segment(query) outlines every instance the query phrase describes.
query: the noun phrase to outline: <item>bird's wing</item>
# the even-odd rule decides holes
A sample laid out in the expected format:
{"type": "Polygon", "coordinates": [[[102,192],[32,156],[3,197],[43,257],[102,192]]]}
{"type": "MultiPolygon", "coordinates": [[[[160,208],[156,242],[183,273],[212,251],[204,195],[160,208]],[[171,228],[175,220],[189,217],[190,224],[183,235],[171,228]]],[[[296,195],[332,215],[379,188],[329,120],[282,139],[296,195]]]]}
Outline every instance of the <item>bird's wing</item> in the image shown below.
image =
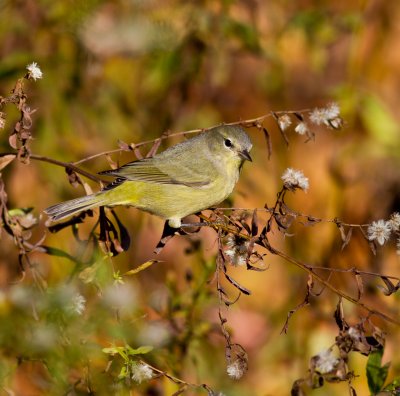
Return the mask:
{"type": "Polygon", "coordinates": [[[136,161],[127,164],[117,169],[100,172],[100,174],[113,176],[117,178],[116,182],[121,182],[127,180],[148,182],[162,184],[177,184],[195,187],[199,187],[204,186],[210,183],[210,180],[197,172],[191,167],[186,167],[181,164],[177,165],[175,161],[164,161],[161,163],[155,158],[149,158],[136,161]]]}

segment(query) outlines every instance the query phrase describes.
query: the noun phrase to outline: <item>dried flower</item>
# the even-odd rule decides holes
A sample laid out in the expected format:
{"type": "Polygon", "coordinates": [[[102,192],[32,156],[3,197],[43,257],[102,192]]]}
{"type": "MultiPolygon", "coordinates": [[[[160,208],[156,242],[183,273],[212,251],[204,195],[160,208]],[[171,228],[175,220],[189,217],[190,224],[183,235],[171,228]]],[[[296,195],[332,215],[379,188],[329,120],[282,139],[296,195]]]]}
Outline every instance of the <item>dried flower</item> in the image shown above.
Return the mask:
{"type": "Polygon", "coordinates": [[[390,238],[391,230],[391,226],[389,221],[382,220],[378,220],[378,221],[371,222],[373,223],[368,227],[368,238],[371,242],[372,241],[376,240],[381,246],[390,238]]]}
{"type": "Polygon", "coordinates": [[[308,133],[308,128],[307,124],[303,121],[299,123],[298,123],[295,128],[295,132],[299,134],[300,135],[304,135],[308,133]]]}
{"type": "Polygon", "coordinates": [[[246,370],[246,366],[245,362],[241,359],[238,359],[227,365],[227,373],[229,377],[236,380],[240,379],[244,374],[246,370]]]}
{"type": "Polygon", "coordinates": [[[285,114],[278,118],[278,122],[279,126],[283,132],[285,130],[292,124],[292,122],[290,118],[289,115],[285,114]]]}
{"type": "Polygon", "coordinates": [[[331,103],[328,107],[324,109],[325,114],[327,119],[330,120],[332,120],[336,118],[340,115],[340,109],[337,103],[331,103]]]}
{"type": "Polygon", "coordinates": [[[140,384],[144,381],[147,381],[154,377],[154,373],[151,367],[144,363],[140,363],[134,362],[131,366],[132,378],[134,381],[140,384]]]}
{"type": "Polygon", "coordinates": [[[342,125],[342,120],[340,117],[340,110],[339,106],[335,103],[331,103],[328,107],[324,108],[315,108],[309,115],[310,121],[317,125],[325,125],[331,127],[335,129],[339,129],[342,125]]]}
{"type": "Polygon", "coordinates": [[[361,337],[361,334],[359,330],[355,327],[350,327],[348,330],[348,334],[354,341],[358,341],[361,337]]]}
{"type": "Polygon", "coordinates": [[[299,188],[305,191],[307,191],[309,187],[309,182],[308,178],[304,175],[302,171],[293,169],[291,168],[287,168],[283,174],[281,178],[283,180],[284,184],[285,187],[290,190],[294,190],[297,188],[299,188]]]}
{"type": "Polygon", "coordinates": [[[224,251],[225,255],[229,258],[230,263],[235,266],[242,266],[246,264],[247,254],[249,243],[249,241],[244,240],[239,238],[239,239],[231,235],[230,235],[225,238],[225,246],[230,248],[224,251]]]}
{"type": "Polygon", "coordinates": [[[315,369],[322,374],[325,374],[331,372],[335,369],[339,362],[339,359],[334,356],[333,357],[332,351],[328,349],[329,350],[324,350],[314,357],[315,365],[315,369]]]}
{"type": "Polygon", "coordinates": [[[392,230],[392,231],[397,232],[395,231],[400,231],[400,215],[398,212],[394,212],[390,217],[389,223],[392,230]]]}
{"type": "Polygon", "coordinates": [[[35,225],[37,224],[38,220],[32,213],[28,213],[23,216],[19,217],[19,220],[18,220],[21,226],[25,229],[29,229],[35,225]]]}
{"type": "Polygon", "coordinates": [[[43,74],[40,68],[37,64],[36,62],[32,62],[31,64],[27,65],[26,69],[28,70],[29,74],[28,79],[29,77],[36,81],[37,79],[41,79],[43,75],[43,74]]]}
{"type": "Polygon", "coordinates": [[[74,295],[68,307],[68,309],[69,311],[77,314],[80,315],[84,312],[86,304],[86,299],[80,294],[78,293],[74,295]]]}

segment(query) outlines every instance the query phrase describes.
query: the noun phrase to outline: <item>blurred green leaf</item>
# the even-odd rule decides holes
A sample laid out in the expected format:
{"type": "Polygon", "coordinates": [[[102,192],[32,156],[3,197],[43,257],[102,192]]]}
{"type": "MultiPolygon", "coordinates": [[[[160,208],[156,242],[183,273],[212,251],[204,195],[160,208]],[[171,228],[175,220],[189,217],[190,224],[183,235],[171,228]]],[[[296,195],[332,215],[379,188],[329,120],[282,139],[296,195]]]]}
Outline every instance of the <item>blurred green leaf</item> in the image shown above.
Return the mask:
{"type": "Polygon", "coordinates": [[[390,363],[386,363],[383,367],[382,364],[382,358],[384,349],[383,348],[370,354],[367,362],[366,371],[369,389],[372,395],[376,395],[382,388],[387,377],[390,363]]]}
{"type": "Polygon", "coordinates": [[[131,270],[127,271],[124,275],[133,275],[138,273],[144,270],[154,264],[162,262],[163,261],[152,259],[131,270]]]}
{"type": "Polygon", "coordinates": [[[80,261],[71,255],[64,251],[60,249],[48,246],[41,246],[45,253],[50,255],[55,256],[66,258],[75,263],[80,263],[80,261]]]}
{"type": "Polygon", "coordinates": [[[128,377],[129,376],[129,372],[127,366],[125,365],[123,365],[118,376],[118,379],[124,379],[128,377]]]}
{"type": "Polygon", "coordinates": [[[132,348],[128,345],[126,345],[127,353],[130,355],[135,355],[146,354],[150,352],[154,349],[152,346],[142,346],[135,349],[132,348]]]}
{"type": "Polygon", "coordinates": [[[236,20],[232,19],[227,19],[225,25],[225,33],[232,36],[237,37],[246,49],[253,51],[258,51],[260,48],[259,39],[259,35],[257,31],[254,26],[250,24],[246,24],[236,20]]]}
{"type": "Polygon", "coordinates": [[[395,378],[392,382],[385,386],[384,391],[396,392],[398,393],[392,393],[396,395],[400,393],[400,378],[395,378]]]}
{"type": "Polygon", "coordinates": [[[33,210],[33,207],[29,207],[27,208],[18,208],[12,209],[8,211],[8,215],[12,217],[15,216],[23,216],[29,213],[33,210]]]}
{"type": "Polygon", "coordinates": [[[361,116],[367,129],[377,142],[386,145],[398,145],[400,134],[400,128],[394,117],[386,106],[379,97],[371,94],[364,97],[362,103],[361,116]]]}

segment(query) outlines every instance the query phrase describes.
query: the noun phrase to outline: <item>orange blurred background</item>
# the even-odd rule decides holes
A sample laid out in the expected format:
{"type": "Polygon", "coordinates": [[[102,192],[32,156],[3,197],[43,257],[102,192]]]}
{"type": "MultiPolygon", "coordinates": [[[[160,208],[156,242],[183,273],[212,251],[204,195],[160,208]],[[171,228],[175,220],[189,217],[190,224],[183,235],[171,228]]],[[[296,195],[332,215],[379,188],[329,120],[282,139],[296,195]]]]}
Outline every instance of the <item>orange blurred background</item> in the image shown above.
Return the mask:
{"type": "MultiPolygon", "coordinates": [[[[280,178],[286,167],[301,169],[310,180],[310,191],[291,194],[286,203],[296,211],[325,219],[338,218],[346,223],[366,224],[400,210],[399,130],[400,70],[399,33],[400,3],[384,1],[193,1],[122,0],[58,1],[36,0],[14,1],[0,0],[0,95],[7,96],[28,63],[37,62],[44,74],[41,80],[25,83],[29,105],[37,110],[33,116],[31,152],[70,163],[118,147],[119,139],[130,144],[157,138],[165,131],[177,132],[258,117],[271,111],[312,109],[325,106],[334,101],[339,104],[345,125],[341,131],[315,127],[316,140],[307,142],[290,127],[288,147],[271,116],[264,123],[272,138],[272,156],[269,160],[265,137],[255,128],[247,130],[253,139],[252,163],[245,166],[229,205],[253,209],[273,205],[282,183],[280,178]]],[[[31,207],[39,222],[31,238],[36,242],[46,233],[45,245],[54,246],[81,260],[79,266],[64,258],[35,253],[32,258],[42,286],[28,268],[22,281],[17,250],[12,239],[3,231],[0,240],[0,316],[1,374],[3,390],[19,395],[66,394],[75,386],[83,395],[89,381],[97,394],[173,394],[178,388],[165,379],[125,388],[105,371],[107,358],[100,349],[111,344],[154,345],[152,364],[189,382],[205,383],[227,395],[289,395],[293,381],[307,375],[309,358],[334,344],[338,330],[332,317],[338,297],[327,291],[292,316],[287,335],[280,334],[288,312],[305,299],[307,275],[281,259],[269,254],[264,258],[269,270],[259,273],[232,267],[233,277],[252,291],[252,296],[243,296],[226,313],[234,341],[243,345],[249,354],[249,372],[238,382],[226,376],[223,339],[218,328],[218,299],[213,281],[217,235],[210,229],[193,236],[175,237],[157,257],[153,252],[162,232],[163,221],[134,209],[118,208],[117,212],[133,239],[129,251],[111,259],[100,252],[90,268],[82,264],[88,253],[67,228],[53,235],[46,231],[44,209],[49,205],[84,194],[83,188],[72,188],[62,167],[34,161],[27,165],[15,161],[2,171],[10,209],[31,207]],[[79,291],[87,301],[84,315],[61,324],[51,314],[58,306],[53,297],[67,286],[79,291]],[[153,258],[162,261],[135,275],[122,278],[125,285],[115,288],[115,273],[122,274],[153,258]],[[188,252],[194,244],[200,244],[200,249],[188,252]]],[[[276,231],[271,240],[289,255],[313,265],[347,269],[353,268],[398,276],[400,270],[393,239],[373,256],[362,234],[356,231],[344,251],[338,228],[330,222],[308,227],[295,225],[292,236],[284,238],[276,231]]],[[[395,317],[398,312],[398,296],[384,297],[377,288],[377,278],[364,279],[365,302],[395,317]]],[[[399,375],[400,361],[395,347],[400,340],[398,328],[380,320],[374,322],[388,332],[384,361],[392,361],[389,378],[399,375]]],[[[359,395],[368,393],[365,373],[366,357],[354,353],[348,366],[359,376],[352,382],[359,395]]],[[[0,141],[1,152],[9,152],[8,135],[19,116],[10,104],[3,109],[7,122],[0,141]]],[[[352,294],[358,294],[354,277],[333,275],[332,282],[352,294]]],[[[348,391],[346,383],[325,385],[313,395],[341,395],[348,391]]],[[[83,168],[94,173],[108,168],[106,157],[84,163],[83,168]]],[[[348,321],[354,323],[367,313],[348,303],[344,304],[348,321]]],[[[95,222],[90,220],[79,228],[79,237],[85,240],[95,222]]],[[[111,157],[121,164],[135,159],[129,152],[111,157]]],[[[162,142],[161,150],[182,139],[172,138],[162,142]]],[[[200,394],[205,391],[190,389],[186,394],[200,394]]],[[[151,146],[140,149],[144,156],[151,146]]]]}

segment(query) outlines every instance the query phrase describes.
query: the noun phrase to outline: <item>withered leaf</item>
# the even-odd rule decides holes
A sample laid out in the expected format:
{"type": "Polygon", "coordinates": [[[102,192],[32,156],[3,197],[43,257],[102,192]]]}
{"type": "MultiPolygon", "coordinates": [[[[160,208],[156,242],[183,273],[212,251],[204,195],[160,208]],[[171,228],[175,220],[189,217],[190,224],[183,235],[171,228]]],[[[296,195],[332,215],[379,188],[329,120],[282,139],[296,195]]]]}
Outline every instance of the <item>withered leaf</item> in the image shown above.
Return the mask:
{"type": "Polygon", "coordinates": [[[263,126],[262,128],[264,135],[265,139],[266,139],[268,155],[268,159],[270,159],[272,155],[272,143],[270,135],[267,129],[263,126]]]}
{"type": "Polygon", "coordinates": [[[104,207],[100,207],[100,213],[99,217],[100,231],[99,240],[105,243],[110,252],[115,256],[129,248],[130,240],[129,235],[126,230],[113,211],[111,211],[117,223],[120,233],[119,233],[114,225],[110,219],[106,216],[104,207]]]}
{"type": "Polygon", "coordinates": [[[234,286],[243,293],[247,295],[251,295],[251,291],[248,289],[242,286],[225,272],[224,273],[224,274],[227,280],[234,286]]]}
{"type": "Polygon", "coordinates": [[[48,228],[51,233],[55,233],[67,227],[77,224],[83,223],[83,220],[87,215],[92,216],[93,214],[92,210],[89,210],[82,212],[68,220],[67,221],[48,226],[48,228]]]}
{"type": "Polygon", "coordinates": [[[314,226],[316,224],[321,222],[322,220],[319,218],[318,218],[311,216],[307,216],[307,221],[302,223],[303,225],[307,227],[310,226],[314,226]]]}
{"type": "Polygon", "coordinates": [[[13,149],[17,149],[17,135],[16,133],[12,133],[9,137],[9,143],[10,145],[13,149]]]}
{"type": "Polygon", "coordinates": [[[363,294],[364,290],[363,280],[361,275],[357,273],[356,272],[355,277],[357,284],[358,293],[357,300],[360,300],[363,294]]]}
{"type": "Polygon", "coordinates": [[[342,224],[338,223],[337,222],[337,226],[340,232],[342,241],[345,242],[347,236],[346,235],[345,229],[344,228],[342,224]]]}
{"type": "Polygon", "coordinates": [[[129,145],[125,142],[121,140],[118,140],[118,145],[121,150],[126,151],[131,151],[132,149],[130,145],[129,145]]]}
{"type": "Polygon", "coordinates": [[[340,330],[346,330],[350,327],[349,326],[344,318],[343,307],[342,299],[340,296],[339,299],[336,309],[334,313],[334,316],[336,323],[338,326],[340,330]]]}
{"type": "Polygon", "coordinates": [[[251,229],[251,234],[253,237],[257,235],[258,233],[258,224],[257,213],[257,209],[254,209],[252,218],[251,229]]]}
{"type": "Polygon", "coordinates": [[[373,241],[369,241],[369,245],[370,249],[374,256],[375,254],[376,256],[376,247],[374,242],[373,241]]]}
{"type": "Polygon", "coordinates": [[[272,114],[277,124],[279,130],[287,146],[289,145],[289,141],[287,136],[285,132],[281,127],[279,121],[279,116],[274,112],[272,112],[272,114]]]}
{"type": "Polygon", "coordinates": [[[130,246],[130,236],[126,228],[122,223],[116,214],[114,210],[111,211],[117,223],[119,230],[119,237],[121,242],[121,246],[124,251],[128,250],[130,246]]]}
{"type": "Polygon", "coordinates": [[[106,153],[108,154],[105,154],[105,156],[111,168],[112,169],[116,169],[118,168],[118,164],[112,159],[110,154],[106,153]]]}
{"type": "Polygon", "coordinates": [[[296,118],[300,121],[303,122],[304,120],[304,118],[301,113],[295,112],[293,113],[296,118]]]}
{"type": "Polygon", "coordinates": [[[155,140],[151,148],[148,153],[147,152],[146,158],[150,158],[154,156],[157,152],[162,140],[163,139],[159,138],[155,140]]]}
{"type": "Polygon", "coordinates": [[[342,250],[347,246],[351,239],[353,228],[351,227],[350,226],[349,230],[346,235],[343,241],[343,243],[341,249],[342,250]]]}
{"type": "Polygon", "coordinates": [[[82,181],[76,172],[69,167],[66,167],[65,170],[68,176],[68,180],[71,185],[76,188],[77,187],[83,184],[82,181]]]}
{"type": "Polygon", "coordinates": [[[242,293],[239,292],[237,296],[234,300],[230,300],[226,294],[227,293],[221,293],[221,298],[225,305],[228,306],[235,304],[239,299],[242,293]]]}
{"type": "Polygon", "coordinates": [[[138,160],[143,159],[143,156],[140,151],[139,148],[138,149],[135,145],[133,148],[133,150],[135,155],[138,160]]]}
{"type": "Polygon", "coordinates": [[[11,163],[16,157],[16,155],[14,154],[8,154],[1,157],[0,158],[0,170],[4,169],[7,165],[11,163]]]}
{"type": "Polygon", "coordinates": [[[182,386],[181,385],[180,389],[179,389],[175,392],[171,395],[174,396],[178,396],[182,394],[187,390],[188,386],[186,384],[182,386]]]}
{"type": "Polygon", "coordinates": [[[393,283],[388,277],[384,276],[380,276],[380,277],[385,284],[386,286],[386,288],[380,285],[376,286],[382,291],[384,295],[389,296],[399,290],[400,286],[400,282],[398,282],[395,286],[393,283]]]}

